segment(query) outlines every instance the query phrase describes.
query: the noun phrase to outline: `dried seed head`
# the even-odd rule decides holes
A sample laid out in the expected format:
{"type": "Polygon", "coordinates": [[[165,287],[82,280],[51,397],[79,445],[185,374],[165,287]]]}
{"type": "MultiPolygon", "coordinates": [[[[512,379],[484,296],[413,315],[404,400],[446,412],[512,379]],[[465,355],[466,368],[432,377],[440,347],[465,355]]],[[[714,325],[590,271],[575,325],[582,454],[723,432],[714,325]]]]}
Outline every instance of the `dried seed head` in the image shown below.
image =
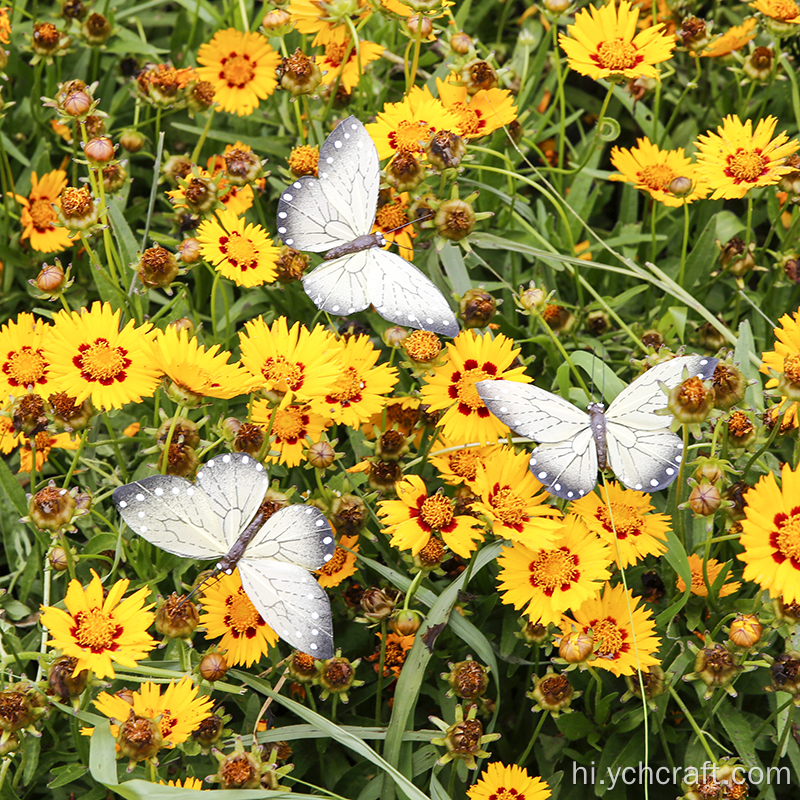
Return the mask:
{"type": "Polygon", "coordinates": [[[434,218],[434,222],[438,235],[445,239],[453,241],[459,241],[465,238],[473,231],[476,221],[476,215],[470,204],[460,199],[450,199],[443,202],[439,207],[434,218]]]}
{"type": "Polygon", "coordinates": [[[317,679],[319,671],[317,663],[313,656],[299,651],[295,651],[289,661],[289,670],[290,674],[295,681],[302,683],[312,683],[317,679]]]}
{"type": "Polygon", "coordinates": [[[460,315],[466,328],[485,328],[494,317],[497,311],[497,302],[494,297],[483,289],[468,289],[461,299],[459,305],[460,315]]]}
{"type": "Polygon", "coordinates": [[[111,25],[107,18],[103,15],[95,12],[88,16],[82,26],[81,30],[87,42],[91,45],[101,45],[105,43],[111,35],[112,31],[111,25]]]}
{"type": "Polygon", "coordinates": [[[535,678],[533,690],[526,695],[535,701],[534,711],[542,710],[550,712],[554,717],[569,710],[572,701],[575,697],[575,692],[567,676],[562,674],[549,673],[540,678],[535,678]]]}
{"type": "Polygon", "coordinates": [[[139,716],[131,709],[127,720],[120,725],[117,740],[120,754],[129,759],[131,763],[155,758],[163,743],[163,737],[158,722],[152,718],[139,716]]]}
{"type": "Polygon", "coordinates": [[[453,169],[458,167],[467,151],[466,145],[461,136],[446,130],[441,130],[434,133],[426,144],[425,149],[430,164],[438,170],[453,169]]]}
{"type": "Polygon", "coordinates": [[[399,192],[413,191],[425,178],[425,170],[417,157],[410,153],[399,153],[394,156],[385,169],[386,181],[399,192]]]}
{"type": "Polygon", "coordinates": [[[225,166],[225,174],[231,185],[240,186],[251,184],[263,175],[263,168],[260,159],[250,150],[236,148],[229,151],[223,155],[225,166]]]}
{"type": "Polygon", "coordinates": [[[463,699],[472,700],[482,697],[488,687],[489,681],[488,677],[489,669],[483,666],[469,657],[467,660],[447,665],[451,668],[449,673],[443,673],[441,677],[449,681],[453,695],[463,699]]]}
{"type": "Polygon", "coordinates": [[[308,58],[298,47],[294,54],[284,59],[280,71],[281,76],[280,81],[282,87],[294,96],[312,94],[322,82],[322,73],[313,56],[308,58]]]}
{"type": "Polygon", "coordinates": [[[493,68],[488,62],[478,59],[474,59],[463,66],[461,72],[461,81],[467,88],[469,94],[473,95],[480,91],[498,87],[498,81],[497,74],[493,68]]]}
{"type": "Polygon", "coordinates": [[[696,424],[704,421],[714,408],[714,389],[709,389],[701,378],[694,376],[685,380],[670,391],[667,407],[678,423],[696,424]]]}
{"type": "Polygon", "coordinates": [[[156,245],[143,252],[135,268],[138,275],[143,285],[149,288],[164,288],[169,287],[179,273],[180,269],[176,257],[165,248],[160,245],[156,245]]]}
{"type": "Polygon", "coordinates": [[[184,595],[179,596],[173,592],[169,597],[159,599],[156,612],[155,623],[156,630],[162,635],[172,638],[190,639],[199,622],[199,613],[196,605],[184,595]]]}
{"type": "Polygon", "coordinates": [[[74,674],[78,662],[77,658],[69,656],[61,656],[52,663],[48,676],[48,691],[54,696],[60,698],[62,702],[68,702],[82,694],[88,683],[89,671],[85,669],[74,674]]]}
{"type": "Polygon", "coordinates": [[[55,424],[70,432],[82,430],[88,426],[94,415],[94,410],[91,403],[88,399],[80,404],[76,404],[75,399],[64,392],[49,394],[48,401],[55,424]]]}
{"type": "Polygon", "coordinates": [[[376,587],[371,587],[365,590],[361,598],[361,607],[364,617],[371,622],[379,622],[389,617],[393,612],[400,598],[400,594],[397,590],[391,589],[383,589],[376,587]]]}
{"type": "Polygon", "coordinates": [[[76,502],[72,494],[66,489],[58,487],[52,479],[48,486],[40,490],[29,499],[29,518],[39,530],[60,531],[71,526],[72,521],[76,514],[76,502]]]}

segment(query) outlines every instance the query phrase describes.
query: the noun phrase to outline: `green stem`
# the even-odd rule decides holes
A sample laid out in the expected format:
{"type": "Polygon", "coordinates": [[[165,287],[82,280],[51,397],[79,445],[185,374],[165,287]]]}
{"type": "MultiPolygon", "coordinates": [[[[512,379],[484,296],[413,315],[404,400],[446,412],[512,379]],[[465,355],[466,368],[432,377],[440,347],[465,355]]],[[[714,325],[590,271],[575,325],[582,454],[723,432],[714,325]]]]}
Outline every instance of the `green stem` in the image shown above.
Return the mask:
{"type": "Polygon", "coordinates": [[[683,237],[680,266],[678,281],[679,285],[684,289],[685,272],[689,233],[690,228],[689,205],[685,199],[683,204],[684,212],[684,226],[683,237]]]}
{"type": "Polygon", "coordinates": [[[716,763],[716,757],[710,747],[703,732],[697,724],[694,718],[688,708],[673,687],[669,686],[669,693],[676,702],[690,724],[701,744],[709,759],[712,763],[716,763]]]}
{"type": "Polygon", "coordinates": [[[192,153],[191,159],[194,164],[198,164],[201,152],[216,115],[213,107],[208,110],[206,122],[202,132],[192,153]]]}
{"type": "Polygon", "coordinates": [[[544,712],[540,712],[540,718],[526,747],[522,754],[516,762],[520,767],[524,766],[531,751],[548,716],[548,713],[544,712]]]}
{"type": "Polygon", "coordinates": [[[381,642],[377,683],[376,691],[375,720],[376,725],[380,727],[382,724],[382,701],[383,677],[385,662],[386,649],[387,627],[386,621],[384,618],[381,622],[381,642]]]}

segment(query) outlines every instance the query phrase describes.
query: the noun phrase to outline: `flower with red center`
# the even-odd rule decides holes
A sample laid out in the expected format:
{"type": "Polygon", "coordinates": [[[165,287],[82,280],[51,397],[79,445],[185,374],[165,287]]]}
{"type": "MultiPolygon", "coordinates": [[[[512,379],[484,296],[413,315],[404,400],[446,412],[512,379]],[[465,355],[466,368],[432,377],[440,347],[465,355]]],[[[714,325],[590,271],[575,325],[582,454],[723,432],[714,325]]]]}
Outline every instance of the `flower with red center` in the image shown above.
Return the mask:
{"type": "Polygon", "coordinates": [[[453,500],[438,492],[430,495],[421,477],[411,474],[395,485],[399,500],[382,501],[378,507],[378,515],[385,527],[384,533],[392,536],[391,544],[402,550],[410,550],[414,556],[426,546],[432,535],[441,538],[452,551],[464,558],[468,558],[484,535],[482,527],[476,518],[466,515],[456,515],[453,500]]]}
{"type": "Polygon", "coordinates": [[[439,423],[446,438],[454,444],[479,443],[493,443],[509,433],[509,428],[492,415],[478,394],[475,383],[482,380],[510,380],[528,384],[532,380],[524,373],[524,368],[511,366],[520,351],[513,348],[513,341],[501,334],[494,336],[480,335],[470,330],[461,332],[447,347],[447,360],[424,379],[428,382],[421,389],[422,401],[429,405],[429,411],[446,410],[439,423]]]}
{"type": "Polygon", "coordinates": [[[323,71],[322,84],[327,85],[334,84],[337,80],[346,92],[350,92],[356,87],[368,64],[379,59],[384,51],[384,47],[375,43],[367,41],[358,41],[358,52],[355,47],[350,47],[351,40],[347,38],[344,42],[330,41],[325,44],[325,54],[320,63],[320,67],[323,71]]]}
{"type": "Polygon", "coordinates": [[[274,245],[271,239],[260,225],[247,223],[229,208],[217,213],[217,219],[204,220],[197,229],[197,236],[203,257],[210,263],[225,277],[245,288],[250,288],[273,282],[277,275],[277,261],[280,255],[280,249],[274,245]]]}
{"type": "Polygon", "coordinates": [[[660,23],[636,33],[639,8],[632,8],[629,0],[620,0],[619,5],[607,4],[601,7],[590,6],[576,14],[574,24],[567,26],[568,35],[559,33],[559,44],[566,53],[569,66],[574,70],[595,80],[606,78],[614,79],[659,78],[659,72],[655,65],[670,59],[675,45],[675,37],[666,33],[664,25],[660,23]]]}
{"type": "MultiPolygon", "coordinates": [[[[695,596],[707,597],[709,587],[713,587],[720,573],[725,565],[712,558],[708,558],[705,564],[698,554],[694,553],[688,556],[688,561],[691,572],[691,591],[695,596]],[[706,585],[705,575],[708,580],[708,585],[706,585]]],[[[720,598],[735,593],[741,587],[741,583],[737,581],[729,581],[727,576],[714,594],[720,598]]],[[[678,575],[676,583],[678,589],[681,593],[685,591],[686,585],[683,579],[678,575]]]]}
{"type": "Polygon", "coordinates": [[[427,87],[414,86],[403,101],[396,103],[387,103],[378,115],[375,123],[370,123],[365,126],[376,145],[381,160],[399,153],[423,155],[423,146],[430,138],[433,133],[442,130],[458,131],[459,125],[459,117],[445,108],[441,101],[434,97],[427,87]]]}
{"type": "Polygon", "coordinates": [[[499,762],[493,762],[488,764],[478,780],[467,790],[468,800],[546,800],[552,795],[548,784],[539,777],[531,777],[527,770],[515,764],[506,766],[499,762]]]}
{"type": "Polygon", "coordinates": [[[382,233],[389,249],[392,243],[397,244],[399,255],[408,260],[414,260],[413,240],[417,235],[413,225],[408,216],[409,202],[409,195],[407,191],[399,194],[394,194],[385,202],[378,207],[372,231],[382,233]]]}
{"type": "Polygon", "coordinates": [[[43,349],[50,366],[50,378],[53,384],[72,397],[77,405],[90,397],[93,405],[102,410],[121,407],[127,402],[140,402],[142,398],[152,396],[158,384],[161,373],[153,363],[149,341],[150,323],[137,327],[133,319],[119,331],[120,311],[113,311],[109,303],[95,302],[90,309],[83,308],[80,312],[61,311],[55,314],[52,330],[44,341],[43,349]]]}
{"type": "Polygon", "coordinates": [[[128,579],[117,581],[109,590],[105,597],[100,577],[92,570],[92,580],[85,590],[77,580],[70,581],[64,600],[66,611],[52,606],[43,607],[39,623],[52,634],[47,644],[78,660],[72,675],[77,675],[82,669],[89,669],[99,678],[116,676],[112,662],[125,667],[133,667],[157,644],[147,631],[155,616],[144,603],[151,590],[146,586],[126,599],[122,599],[130,584],[128,579]]]}
{"type": "Polygon", "coordinates": [[[517,110],[510,91],[496,88],[481,90],[470,96],[466,85],[459,85],[436,78],[436,83],[439,97],[445,108],[454,113],[459,121],[457,128],[451,131],[467,139],[476,139],[487,135],[500,128],[513,122],[517,117],[517,110]]]}
{"type": "Polygon", "coordinates": [[[21,438],[21,434],[19,434],[15,431],[12,419],[10,417],[0,416],[0,453],[5,454],[11,453],[20,442],[21,438]]]}
{"type": "Polygon", "coordinates": [[[221,573],[202,590],[203,613],[200,618],[200,624],[205,625],[207,638],[222,637],[219,647],[226,652],[227,666],[243,665],[247,667],[260,660],[278,640],[278,636],[263,619],[243,589],[237,568],[231,575],[221,573]]]}
{"type": "Polygon", "coordinates": [[[352,428],[358,428],[368,419],[383,409],[387,401],[385,396],[391,392],[398,380],[397,370],[385,364],[376,365],[381,352],[371,344],[368,336],[353,336],[346,340],[339,351],[342,359],[342,365],[337,379],[330,387],[325,397],[325,407],[321,412],[330,419],[352,428]]]}
{"type": "Polygon", "coordinates": [[[731,199],[744,197],[750,189],[777,184],[783,175],[793,171],[792,167],[784,164],[785,159],[800,148],[800,143],[783,132],[772,139],[778,120],[771,115],[759,121],[754,132],[752,128],[752,120],[741,121],[737,116],[728,115],[717,129],[717,133],[709,132],[698,136],[698,152],[697,156],[698,170],[713,191],[711,199],[731,199]]]}
{"type": "Polygon", "coordinates": [[[490,457],[498,451],[498,445],[470,446],[453,445],[441,434],[430,451],[430,460],[438,472],[440,476],[447,484],[455,486],[465,484],[473,491],[477,491],[475,485],[479,472],[479,468],[486,466],[490,457]]]}
{"type": "Polygon", "coordinates": [[[609,482],[605,488],[572,502],[569,510],[583,519],[587,526],[611,546],[612,556],[622,568],[630,566],[649,555],[660,556],[667,550],[666,535],[670,527],[670,519],[666,515],[655,513],[648,493],[624,489],[617,483],[609,482]]]}
{"type": "Polygon", "coordinates": [[[661,640],[655,633],[655,623],[650,612],[640,605],[640,599],[635,597],[620,584],[614,587],[606,583],[602,597],[588,599],[578,609],[573,611],[574,622],[567,617],[562,618],[561,631],[565,637],[574,634],[591,634],[596,650],[587,662],[590,666],[610,671],[617,676],[634,674],[637,669],[645,670],[660,663],[655,655],[661,646],[661,640]]]}
{"type": "Polygon", "coordinates": [[[260,101],[270,96],[277,85],[276,69],[281,63],[281,56],[273,50],[267,38],[259,33],[238,31],[234,27],[217,32],[209,43],[201,44],[196,58],[200,66],[196,70],[199,78],[212,84],[215,90],[215,100],[219,105],[219,110],[247,117],[254,112],[260,101]]]}
{"type": "Polygon", "coordinates": [[[251,421],[266,428],[271,426],[271,435],[270,452],[265,455],[265,461],[277,461],[289,467],[298,466],[305,458],[305,452],[310,444],[318,441],[326,427],[331,424],[329,420],[312,410],[310,406],[287,405],[275,409],[265,400],[255,400],[252,407],[251,421]]]}
{"type": "Polygon", "coordinates": [[[42,320],[36,320],[31,313],[22,312],[0,328],[0,399],[9,395],[17,397],[25,393],[29,388],[39,394],[46,395],[50,389],[49,363],[43,351],[43,342],[50,332],[51,326],[42,320]]]}
{"type": "Polygon", "coordinates": [[[551,546],[563,527],[562,522],[551,517],[560,517],[559,510],[544,503],[551,497],[528,469],[529,456],[526,452],[515,453],[510,447],[501,447],[495,451],[485,465],[478,468],[473,490],[481,497],[480,501],[473,504],[473,509],[482,513],[490,522],[495,536],[524,544],[532,551],[551,546]]]}
{"type": "Polygon", "coordinates": [[[324,588],[338,586],[344,579],[353,575],[356,571],[356,556],[360,549],[358,542],[358,536],[343,536],[339,539],[332,558],[316,572],[319,584],[324,588]]]}
{"type": "MultiPolygon", "coordinates": [[[[190,737],[194,729],[210,715],[213,705],[212,698],[205,696],[198,696],[198,689],[189,677],[184,677],[179,681],[171,681],[166,687],[162,696],[160,684],[144,682],[138,691],[129,693],[126,698],[104,692],[99,695],[94,703],[97,709],[106,716],[119,722],[127,720],[132,709],[136,716],[157,720],[164,746],[172,747],[185,741],[190,737]]],[[[116,725],[112,725],[112,734],[117,735],[116,725]]]]}
{"type": "Polygon", "coordinates": [[[646,138],[638,138],[636,148],[620,148],[615,146],[611,152],[611,164],[622,173],[609,175],[610,180],[633,183],[638,189],[648,192],[650,196],[667,206],[678,207],[705,197],[709,190],[708,184],[699,173],[697,165],[684,155],[683,147],[673,150],[662,150],[646,138]],[[688,194],[675,194],[671,189],[675,180],[681,178],[688,180],[690,188],[688,194]]]}
{"type": "Polygon", "coordinates": [[[763,352],[760,371],[771,376],[766,383],[766,389],[778,388],[782,395],[780,409],[784,418],[781,424],[795,427],[797,414],[797,402],[800,398],[800,308],[792,316],[785,314],[779,320],[779,327],[773,329],[776,340],[773,351],[763,352]]]}
{"type": "Polygon", "coordinates": [[[785,603],[794,603],[800,600],[800,468],[793,470],[788,464],[784,464],[781,474],[781,486],[776,480],[775,475],[771,472],[761,478],[756,485],[745,494],[745,519],[741,522],[743,531],[739,541],[744,551],[736,557],[745,563],[744,580],[754,581],[773,598],[782,596],[785,603]]]}
{"type": "Polygon", "coordinates": [[[60,206],[59,195],[68,182],[65,170],[55,170],[46,173],[39,179],[35,170],[31,175],[31,189],[28,198],[17,195],[13,195],[22,206],[21,221],[23,228],[20,240],[28,239],[32,248],[43,253],[60,252],[73,245],[67,229],[60,226],[53,205],[60,206]]]}
{"type": "Polygon", "coordinates": [[[607,545],[576,516],[569,515],[555,537],[541,549],[532,548],[516,541],[509,547],[504,547],[498,559],[500,570],[498,577],[500,591],[504,592],[501,602],[524,610],[532,623],[558,624],[565,611],[579,608],[583,602],[597,595],[608,578],[612,555],[607,545]]]}

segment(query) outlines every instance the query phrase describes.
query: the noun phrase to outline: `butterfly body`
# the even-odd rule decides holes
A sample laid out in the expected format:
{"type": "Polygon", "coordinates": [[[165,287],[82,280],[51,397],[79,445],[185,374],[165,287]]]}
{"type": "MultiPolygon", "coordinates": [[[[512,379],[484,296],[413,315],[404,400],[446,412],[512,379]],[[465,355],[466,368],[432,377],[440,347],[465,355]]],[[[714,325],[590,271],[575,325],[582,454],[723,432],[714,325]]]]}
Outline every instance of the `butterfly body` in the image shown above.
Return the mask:
{"type": "Polygon", "coordinates": [[[683,444],[682,439],[670,430],[671,416],[654,413],[667,407],[667,398],[662,388],[672,389],[687,377],[697,376],[704,380],[713,376],[718,359],[695,356],[681,356],[651,368],[621,392],[606,410],[603,403],[590,403],[585,413],[563,398],[532,385],[500,380],[477,381],[476,388],[487,408],[514,431],[538,443],[531,455],[530,470],[555,496],[570,500],[582,497],[593,489],[597,481],[597,472],[609,466],[624,485],[637,491],[654,491],[667,487],[677,476],[682,458],[683,444]]]}
{"type": "Polygon", "coordinates": [[[458,323],[446,299],[432,281],[412,264],[394,253],[381,249],[385,244],[383,234],[371,232],[376,216],[380,179],[380,166],[376,147],[361,122],[351,115],[338,125],[320,148],[318,177],[304,176],[293,182],[281,195],[278,206],[278,233],[285,245],[301,250],[326,253],[323,263],[303,278],[304,290],[319,309],[336,315],[349,315],[373,306],[379,315],[392,323],[452,336],[458,334],[458,323]]]}
{"type": "Polygon", "coordinates": [[[202,560],[215,560],[218,570],[229,573],[238,567],[244,590],[263,619],[289,644],[320,659],[331,658],[334,652],[330,605],[327,595],[308,571],[321,568],[334,555],[335,543],[329,523],[318,509],[300,504],[286,506],[268,517],[260,508],[269,485],[267,471],[256,460],[244,454],[224,454],[208,461],[198,472],[196,484],[175,476],[157,475],[127,484],[115,490],[113,500],[122,517],[133,531],[158,547],[181,557],[202,560]]]}

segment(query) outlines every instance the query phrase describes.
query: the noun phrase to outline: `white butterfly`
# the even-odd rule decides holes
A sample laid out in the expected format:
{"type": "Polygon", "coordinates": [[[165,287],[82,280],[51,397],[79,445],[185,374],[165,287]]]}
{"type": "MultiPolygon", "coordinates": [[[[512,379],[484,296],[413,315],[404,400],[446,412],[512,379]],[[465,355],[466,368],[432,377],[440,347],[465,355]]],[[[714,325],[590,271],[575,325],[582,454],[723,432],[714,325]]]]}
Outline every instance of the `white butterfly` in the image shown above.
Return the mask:
{"type": "Polygon", "coordinates": [[[588,414],[556,395],[532,385],[500,380],[484,380],[475,384],[481,398],[492,413],[517,433],[539,443],[531,455],[530,471],[555,496],[570,500],[582,497],[596,486],[598,466],[602,471],[608,465],[625,486],[636,491],[656,491],[669,485],[677,476],[683,449],[682,439],[668,429],[673,419],[668,415],[655,415],[655,411],[666,408],[667,398],[661,388],[663,382],[670,390],[688,377],[697,376],[704,380],[713,376],[718,359],[697,356],[682,356],[654,366],[621,391],[605,412],[602,402],[588,405],[588,414]]]}
{"type": "Polygon", "coordinates": [[[324,262],[303,279],[303,288],[318,308],[332,314],[349,315],[373,305],[378,314],[392,323],[452,336],[458,333],[458,323],[446,299],[430,279],[412,264],[394,253],[381,249],[386,243],[382,233],[371,234],[376,213],[380,181],[380,170],[377,149],[362,123],[351,115],[336,127],[320,148],[318,178],[303,176],[282,192],[278,207],[278,233],[286,246],[313,252],[327,251],[324,262]]]}
{"type": "Polygon", "coordinates": [[[127,484],[113,491],[113,500],[121,515],[130,528],[151,543],[175,555],[200,560],[217,559],[217,569],[229,573],[238,565],[243,588],[264,620],[282,638],[294,647],[324,660],[334,655],[330,605],[327,595],[308,570],[318,569],[331,559],[335,549],[333,533],[324,515],[316,508],[299,504],[284,507],[264,522],[262,517],[255,518],[269,485],[267,471],[254,459],[244,454],[224,454],[209,461],[198,471],[196,484],[175,476],[157,475],[127,484]]]}

